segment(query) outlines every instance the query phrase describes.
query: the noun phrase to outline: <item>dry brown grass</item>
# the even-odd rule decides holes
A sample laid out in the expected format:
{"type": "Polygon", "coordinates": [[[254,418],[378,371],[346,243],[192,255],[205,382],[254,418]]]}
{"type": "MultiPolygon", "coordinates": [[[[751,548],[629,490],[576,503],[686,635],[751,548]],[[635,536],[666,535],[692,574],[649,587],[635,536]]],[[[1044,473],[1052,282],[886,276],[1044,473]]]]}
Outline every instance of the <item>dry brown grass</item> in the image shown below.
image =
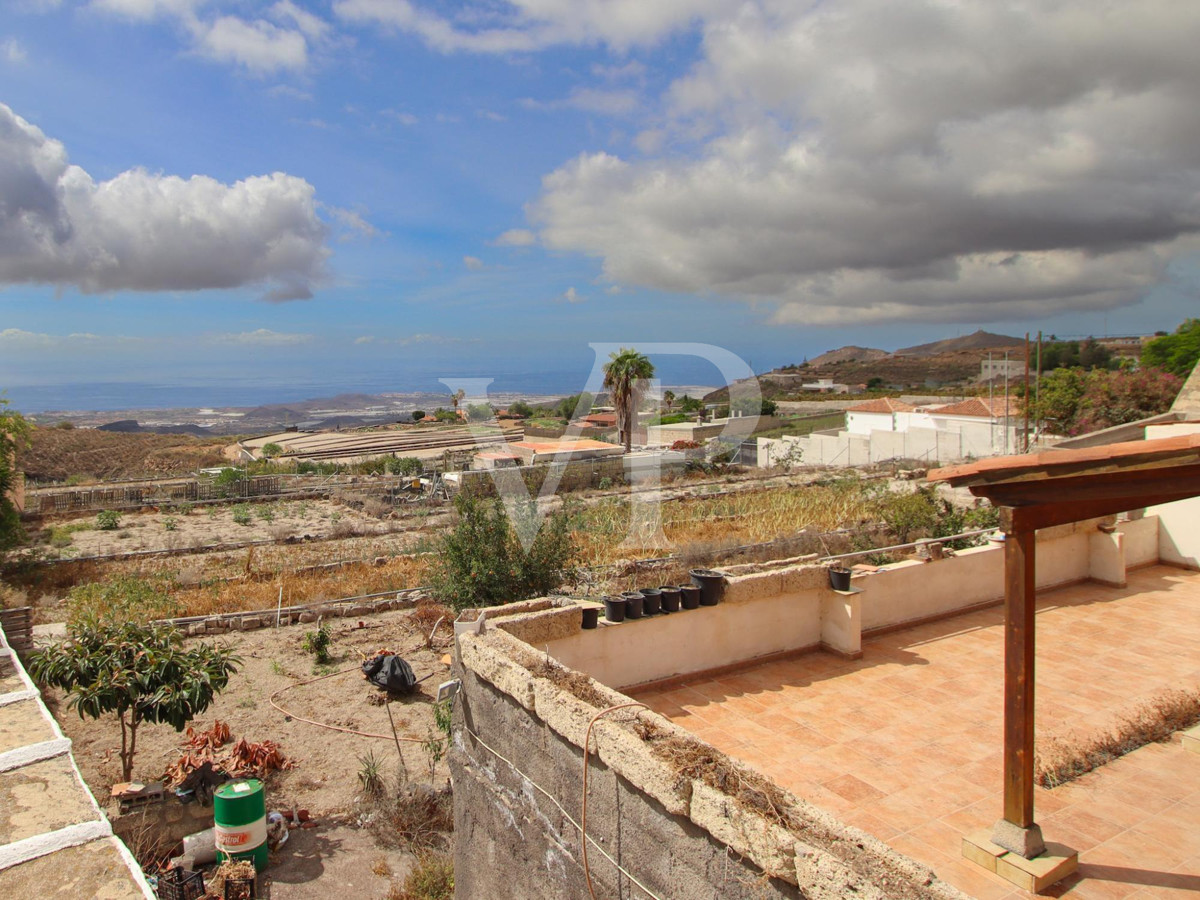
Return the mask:
{"type": "Polygon", "coordinates": [[[419,859],[402,884],[393,884],[385,900],[452,900],[454,893],[453,862],[449,856],[442,854],[426,854],[419,859]]]}
{"type": "Polygon", "coordinates": [[[1074,737],[1052,738],[1038,748],[1035,758],[1035,782],[1041,786],[1052,788],[1070,781],[1149,743],[1167,740],[1177,731],[1184,730],[1200,723],[1200,691],[1172,690],[1156,696],[1121,718],[1112,729],[1084,739],[1074,737]]]}
{"type": "Polygon", "coordinates": [[[376,800],[370,816],[370,828],[377,842],[384,847],[405,849],[420,855],[446,850],[449,845],[448,835],[453,831],[453,805],[452,794],[448,786],[440,790],[425,784],[411,782],[402,786],[392,795],[376,800]]]}
{"type": "Polygon", "coordinates": [[[188,435],[131,434],[79,428],[63,429],[36,426],[32,432],[30,446],[20,452],[18,466],[31,480],[63,480],[73,475],[91,479],[137,478],[147,475],[188,475],[203,467],[223,464],[222,447],[232,439],[203,439],[188,435]]]}

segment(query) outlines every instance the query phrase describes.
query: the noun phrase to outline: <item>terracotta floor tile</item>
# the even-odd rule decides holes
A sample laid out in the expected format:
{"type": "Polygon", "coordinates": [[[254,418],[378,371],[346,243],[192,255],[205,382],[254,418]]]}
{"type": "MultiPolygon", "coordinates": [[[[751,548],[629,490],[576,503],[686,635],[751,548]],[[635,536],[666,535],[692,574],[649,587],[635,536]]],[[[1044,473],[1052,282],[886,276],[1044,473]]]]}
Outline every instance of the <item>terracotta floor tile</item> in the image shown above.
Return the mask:
{"type": "MultiPolygon", "coordinates": [[[[940,876],[972,896],[1004,900],[1025,894],[961,859],[960,835],[993,825],[1002,808],[1003,615],[999,606],[865,641],[863,659],[851,663],[821,652],[773,662],[710,681],[702,680],[647,694],[643,700],[730,754],[747,761],[787,789],[935,869],[940,876]]],[[[1158,566],[1131,572],[1127,590],[1084,584],[1041,594],[1038,612],[1038,734],[1080,738],[1112,727],[1121,716],[1163,689],[1200,685],[1200,575],[1158,566]]],[[[1200,756],[1186,753],[1177,743],[1151,744],[1069,784],[1036,792],[1035,808],[1048,838],[1080,850],[1082,875],[1046,894],[1079,900],[1200,895],[1200,756]]]]}
{"type": "Polygon", "coordinates": [[[884,792],[850,774],[845,774],[824,782],[824,787],[856,805],[862,805],[886,796],[884,792]]]}

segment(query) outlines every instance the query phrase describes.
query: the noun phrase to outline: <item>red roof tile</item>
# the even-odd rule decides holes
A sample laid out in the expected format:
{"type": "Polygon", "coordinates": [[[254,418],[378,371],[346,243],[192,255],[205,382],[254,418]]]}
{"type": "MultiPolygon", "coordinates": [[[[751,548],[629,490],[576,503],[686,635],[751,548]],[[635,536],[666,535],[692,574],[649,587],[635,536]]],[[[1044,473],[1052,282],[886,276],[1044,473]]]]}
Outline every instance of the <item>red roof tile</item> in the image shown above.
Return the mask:
{"type": "Polygon", "coordinates": [[[878,398],[847,408],[846,412],[859,412],[888,414],[896,412],[907,412],[914,411],[916,407],[892,398],[878,398]]]}
{"type": "Polygon", "coordinates": [[[1016,398],[999,397],[990,400],[979,397],[975,397],[930,411],[932,415],[974,416],[987,418],[1013,416],[1020,414],[1019,403],[1016,398]]]}

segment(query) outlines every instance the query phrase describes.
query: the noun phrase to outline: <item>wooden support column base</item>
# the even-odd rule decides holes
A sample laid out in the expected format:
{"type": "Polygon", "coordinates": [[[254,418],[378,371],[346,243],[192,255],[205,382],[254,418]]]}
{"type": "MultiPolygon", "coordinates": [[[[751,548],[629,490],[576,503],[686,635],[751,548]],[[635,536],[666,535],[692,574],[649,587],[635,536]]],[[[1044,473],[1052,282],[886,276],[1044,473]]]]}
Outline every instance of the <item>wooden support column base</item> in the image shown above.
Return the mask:
{"type": "Polygon", "coordinates": [[[991,842],[1026,859],[1031,859],[1038,856],[1044,852],[1045,846],[1041,829],[1036,823],[1026,827],[1022,827],[1002,818],[994,826],[991,835],[991,842]]]}
{"type": "Polygon", "coordinates": [[[1038,893],[1066,878],[1078,870],[1078,854],[1066,846],[1052,842],[1045,845],[1041,854],[1033,859],[1026,859],[994,843],[990,832],[986,830],[974,833],[962,839],[962,854],[964,858],[1001,877],[1020,888],[1033,893],[1038,893]]]}

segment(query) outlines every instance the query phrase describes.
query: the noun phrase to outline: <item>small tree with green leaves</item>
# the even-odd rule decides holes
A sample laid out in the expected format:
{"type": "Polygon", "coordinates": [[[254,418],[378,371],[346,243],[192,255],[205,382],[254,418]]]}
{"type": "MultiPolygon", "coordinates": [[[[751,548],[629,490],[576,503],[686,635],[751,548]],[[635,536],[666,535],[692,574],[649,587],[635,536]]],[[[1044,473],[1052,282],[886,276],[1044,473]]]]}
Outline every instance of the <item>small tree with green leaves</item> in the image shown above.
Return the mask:
{"type": "Polygon", "coordinates": [[[70,632],[68,640],[33,654],[29,670],[40,683],[60,688],[70,695],[69,705],[83,717],[97,718],[114,713],[120,722],[122,778],[128,782],[132,777],[138,730],[142,723],[169,724],[178,732],[208,708],[217,694],[226,688],[230,677],[241,662],[229,649],[206,643],[184,650],[180,634],[175,628],[129,623],[77,627],[70,632]]]}
{"type": "Polygon", "coordinates": [[[537,530],[534,505],[531,501],[520,509],[515,531],[500,500],[483,501],[461,493],[455,500],[457,520],[453,528],[442,537],[432,575],[433,592],[439,599],[456,609],[474,606],[492,606],[541,595],[557,587],[576,555],[568,516],[560,510],[548,516],[537,530]],[[517,530],[528,539],[524,542],[518,537],[517,530]]]}
{"type": "Polygon", "coordinates": [[[22,532],[18,510],[9,495],[16,488],[19,477],[16,460],[17,451],[28,446],[30,430],[28,423],[18,412],[8,410],[8,401],[0,397],[0,553],[14,546],[21,540],[22,532]]]}
{"type": "Polygon", "coordinates": [[[264,459],[273,459],[283,454],[283,447],[279,444],[274,442],[270,442],[261,447],[261,454],[264,459]]]}

